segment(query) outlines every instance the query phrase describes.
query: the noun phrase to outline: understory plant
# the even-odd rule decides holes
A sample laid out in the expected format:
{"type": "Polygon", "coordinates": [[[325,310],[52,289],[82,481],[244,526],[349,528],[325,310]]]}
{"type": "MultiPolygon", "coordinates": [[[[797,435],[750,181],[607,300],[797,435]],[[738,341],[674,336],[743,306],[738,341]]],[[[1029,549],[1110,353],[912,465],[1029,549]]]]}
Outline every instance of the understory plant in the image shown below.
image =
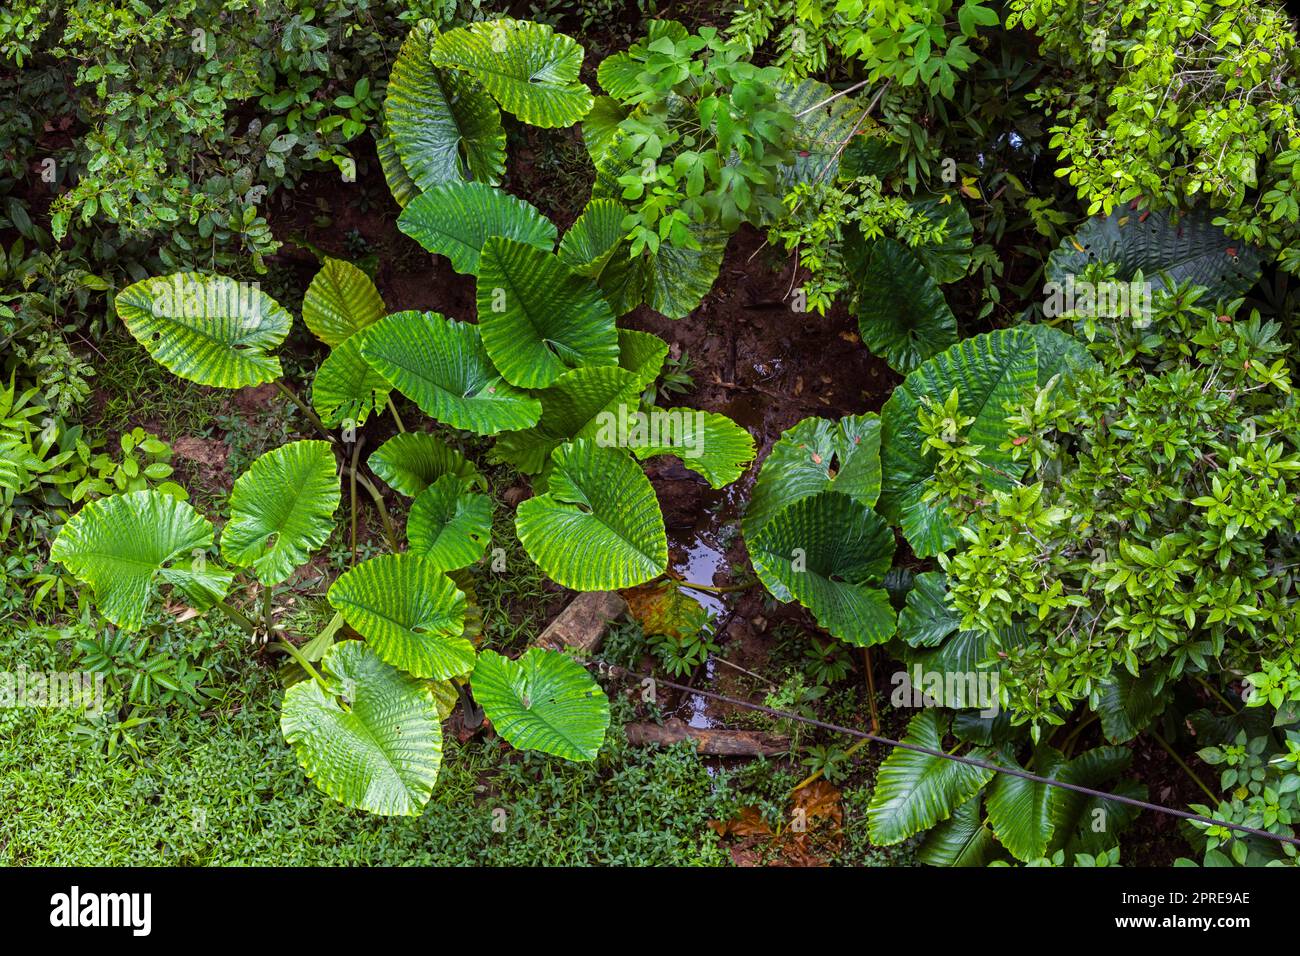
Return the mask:
{"type": "MultiPolygon", "coordinates": [[[[751,436],[723,415],[641,405],[663,368],[668,345],[653,335],[619,329],[598,277],[602,263],[590,222],[575,224],[556,249],[557,229],[530,205],[486,183],[462,178],[458,152],[441,179],[407,200],[400,226],[476,278],[478,315],[472,324],[429,312],[388,312],[377,289],[362,269],[328,258],[304,296],[302,321],[330,349],[313,382],[310,406],[283,382],[277,349],[291,330],[292,316],[260,288],[225,277],[181,272],[137,282],[116,296],[117,312],[129,331],[159,364],[188,381],[227,389],[274,382],[315,424],[321,438],[294,441],[261,455],[234,483],[216,557],[216,527],[189,504],[155,490],[101,498],[73,514],[55,541],[51,555],[91,589],[101,614],[121,632],[139,631],[158,592],[196,611],[219,610],[241,624],[251,637],[291,656],[307,676],[286,691],[281,726],[309,776],[327,793],[349,806],[384,814],[417,814],[429,799],[441,758],[441,722],[458,698],[469,724],[479,708],[511,744],[577,761],[594,759],[609,723],[608,701],[581,664],[556,651],[531,648],[515,661],[482,647],[481,609],[474,602],[473,571],[490,545],[492,507],[479,470],[460,450],[464,434],[494,437],[492,455],[533,476],[534,496],[518,505],[514,527],[526,553],[553,581],[575,590],[622,589],[661,578],[669,563],[664,520],[640,459],[672,453],[718,488],[734,480],[754,456],[751,436]],[[330,584],[327,596],[339,619],[302,649],[276,623],[275,594],[333,534],[343,476],[349,483],[354,521],[358,483],[372,497],[385,528],[388,551],[356,564],[330,584]],[[436,430],[408,430],[392,408],[399,432],[368,456],[368,471],[410,502],[402,548],[384,498],[359,461],[364,426],[398,391],[438,424],[436,430]],[[237,607],[239,577],[261,598],[260,614],[237,607]]],[[[569,124],[589,105],[573,82],[583,54],[573,41],[537,25],[502,20],[435,34],[426,24],[409,39],[444,65],[422,77],[432,83],[460,83],[456,105],[488,116],[499,109],[536,123],[569,124]],[[540,69],[553,84],[529,82],[540,69]]],[[[399,169],[412,178],[429,154],[409,152],[400,104],[406,81],[394,77],[385,109],[399,169]]]]}

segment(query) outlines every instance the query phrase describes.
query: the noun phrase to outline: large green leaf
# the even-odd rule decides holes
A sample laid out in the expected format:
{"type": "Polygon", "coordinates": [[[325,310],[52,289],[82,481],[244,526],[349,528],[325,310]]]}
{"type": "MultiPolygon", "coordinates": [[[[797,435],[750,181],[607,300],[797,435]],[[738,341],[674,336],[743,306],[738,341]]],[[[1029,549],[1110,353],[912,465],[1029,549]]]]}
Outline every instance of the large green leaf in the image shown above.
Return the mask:
{"type": "Polygon", "coordinates": [[[584,143],[594,165],[600,167],[605,160],[608,152],[619,133],[619,125],[628,117],[628,111],[610,96],[596,96],[592,107],[584,117],[581,125],[584,143]]]}
{"type": "Polygon", "coordinates": [[[577,591],[613,590],[643,583],[665,572],[668,559],[666,530],[652,485],[633,459],[623,451],[602,447],[586,439],[559,447],[553,454],[547,493],[522,502],[518,507],[516,523],[519,539],[530,557],[557,583],[577,591]]]}
{"type": "Polygon", "coordinates": [[[624,314],[644,301],[649,273],[646,257],[630,257],[631,243],[622,224],[628,211],[621,202],[606,198],[595,198],[590,201],[582,214],[564,235],[558,251],[559,257],[576,272],[595,281],[616,316],[624,314]]]}
{"type": "Polygon", "coordinates": [[[481,559],[490,539],[492,518],[491,502],[488,496],[467,490],[463,479],[448,473],[438,479],[416,497],[411,507],[407,525],[407,536],[411,553],[419,555],[436,570],[447,571],[466,567],[481,559]]]}
{"type": "Polygon", "coordinates": [[[436,701],[428,686],[385,663],[360,641],[344,641],[329,648],[320,664],[328,690],[315,680],[301,680],[286,690],[281,717],[281,730],[310,779],[329,796],[352,808],[383,815],[418,815],[429,799],[438,774],[442,753],[442,735],[436,701]]]}
{"type": "Polygon", "coordinates": [[[798,81],[782,81],[776,89],[777,100],[796,117],[791,145],[796,158],[781,169],[781,189],[787,193],[799,183],[834,182],[838,174],[843,145],[850,140],[861,121],[865,106],[854,96],[836,96],[830,87],[814,79],[805,78],[798,81]]]}
{"type": "Polygon", "coordinates": [[[875,413],[865,413],[835,422],[815,417],[804,419],[782,434],[763,463],[741,526],[747,538],[756,535],[767,522],[788,505],[826,490],[835,490],[852,498],[869,508],[876,503],[881,485],[880,446],[880,421],[875,413]]]}
{"type": "Polygon", "coordinates": [[[498,109],[480,83],[462,72],[438,70],[431,61],[431,53],[438,31],[431,21],[420,21],[407,35],[391,73],[384,106],[385,127],[403,167],[420,190],[426,190],[440,183],[472,179],[493,184],[499,181],[505,170],[505,134],[498,109]]]}
{"type": "Polygon", "coordinates": [[[221,552],[224,559],[237,567],[253,567],[260,582],[268,586],[283,582],[309,557],[310,553],[325,543],[333,528],[333,517],[341,498],[336,462],[328,442],[315,440],[290,442],[262,455],[235,482],[230,497],[231,516],[221,534],[221,552]]]}
{"type": "MultiPolygon", "coordinates": [[[[999,772],[989,788],[986,802],[990,824],[1000,843],[1019,861],[1028,862],[1044,856],[1051,840],[1054,827],[1051,808],[1054,786],[999,772]]],[[[1038,750],[1034,771],[1037,775],[1052,778],[1063,759],[1059,753],[1046,746],[1038,750]]]]}
{"type": "Polygon", "coordinates": [[[854,308],[863,342],[873,353],[885,359],[893,369],[906,375],[924,361],[958,341],[956,320],[936,281],[912,252],[892,238],[882,237],[865,244],[859,256],[850,256],[857,283],[854,308]]]}
{"type": "Polygon", "coordinates": [[[628,432],[630,439],[629,446],[637,458],[641,460],[660,455],[676,456],[686,468],[699,474],[715,489],[722,488],[738,479],[755,457],[755,443],[749,432],[724,415],[681,407],[665,408],[651,406],[639,412],[628,432]]]}
{"type": "Polygon", "coordinates": [[[366,361],[361,351],[362,334],[357,334],[334,347],[318,369],[312,384],[311,395],[312,404],[325,426],[333,428],[351,421],[356,428],[362,426],[373,413],[383,408],[387,401],[391,390],[390,383],[366,361]]]}
{"type": "Polygon", "coordinates": [[[721,268],[729,237],[725,232],[693,226],[692,230],[701,248],[694,250],[663,244],[651,259],[650,287],[648,301],[654,310],[669,318],[678,319],[689,315],[711,290],[721,268]]]}
{"type": "Polygon", "coordinates": [[[945,226],[945,238],[940,242],[920,245],[911,250],[937,282],[944,284],[957,281],[965,275],[970,266],[973,244],[973,226],[965,207],[953,197],[955,193],[949,195],[920,197],[912,201],[913,208],[935,223],[943,222],[945,226]]]}
{"type": "MultiPolygon", "coordinates": [[[[993,771],[902,748],[896,748],[881,766],[868,809],[869,832],[872,842],[881,845],[895,844],[950,817],[991,779],[993,771]]],[[[939,711],[928,708],[911,720],[902,742],[942,752],[946,721],[939,711]]]]}
{"type": "Polygon", "coordinates": [[[581,665],[560,652],[533,647],[514,661],[487,649],[480,655],[471,679],[474,696],[499,735],[517,749],[539,751],[575,761],[594,761],[604,740],[610,717],[608,700],[604,692],[581,665]]]}
{"type": "Polygon", "coordinates": [[[302,312],[304,322],[319,339],[332,347],[340,344],[352,337],[356,332],[377,322],[387,311],[378,291],[368,275],[352,263],[327,257],[321,268],[313,278],[304,296],[302,312]]]}
{"type": "Polygon", "coordinates": [[[981,811],[982,796],[976,794],[955,810],[950,818],[934,826],[927,834],[917,854],[919,861],[934,866],[959,867],[982,867],[997,853],[997,842],[993,833],[984,822],[981,811]]]}
{"type": "Polygon", "coordinates": [[[1110,679],[1100,685],[1095,706],[1106,739],[1114,743],[1125,743],[1133,739],[1163,712],[1168,701],[1164,692],[1165,676],[1158,667],[1137,678],[1121,667],[1112,672],[1110,679]]]}
{"type": "Polygon", "coordinates": [[[616,366],[594,366],[574,369],[563,374],[548,388],[536,393],[542,409],[541,417],[536,427],[503,435],[498,440],[491,454],[491,460],[509,462],[525,474],[537,474],[543,471],[552,452],[561,444],[579,438],[596,438],[609,420],[616,420],[624,409],[637,407],[642,386],[634,373],[616,366]]]}
{"type": "MultiPolygon", "coordinates": [[[[1093,821],[1091,811],[1099,807],[1105,807],[1105,829],[1113,834],[1119,832],[1110,818],[1110,811],[1122,806],[1114,801],[1098,802],[1098,798],[1063,788],[1054,788],[1049,798],[1053,828],[1052,849],[1059,848],[1072,841],[1079,831],[1090,832],[1093,821]]],[[[1091,788],[1111,789],[1107,785],[1127,769],[1131,763],[1133,753],[1125,747],[1107,746],[1086,751],[1059,766],[1053,776],[1061,781],[1091,788]]]]}
{"type": "Polygon", "coordinates": [[[1207,214],[1193,211],[1178,217],[1166,211],[1139,213],[1125,208],[1116,210],[1108,217],[1092,217],[1049,256],[1045,274],[1048,281],[1064,284],[1069,276],[1081,276],[1090,262],[1115,263],[1117,280],[1129,281],[1139,272],[1157,289],[1165,286],[1165,277],[1176,283],[1191,281],[1210,290],[1211,297],[1229,299],[1246,292],[1260,276],[1261,260],[1257,250],[1239,240],[1229,239],[1207,214]]]}
{"type": "Polygon", "coordinates": [[[398,227],[429,251],[447,257],[457,272],[472,275],[477,273],[482,245],[489,236],[501,236],[529,244],[549,253],[555,248],[557,228],[532,205],[496,187],[476,182],[448,182],[433,187],[410,202],[399,216],[398,227]]]}
{"type": "Polygon", "coordinates": [[[503,381],[487,355],[477,326],[444,318],[439,313],[406,311],[390,315],[366,331],[361,348],[363,356],[381,375],[431,417],[453,427],[484,435],[529,427],[537,422],[541,408],[537,401],[503,381]]]}
{"type": "Polygon", "coordinates": [[[906,605],[900,613],[898,632],[900,638],[912,647],[936,647],[947,637],[960,629],[961,619],[955,610],[946,603],[947,590],[946,575],[942,572],[928,571],[916,575],[912,588],[907,594],[906,605]]]}
{"type": "Polygon", "coordinates": [[[368,643],[383,660],[417,677],[441,679],[464,675],[472,669],[475,656],[473,644],[464,638],[466,597],[446,575],[414,553],[381,555],[363,562],[336,579],[328,593],[329,602],[368,643]]]}
{"type": "Polygon", "coordinates": [[[503,109],[527,123],[541,127],[565,127],[577,122],[588,112],[594,102],[591,93],[578,79],[583,59],[583,48],[569,37],[555,32],[550,26],[534,22],[501,18],[496,20],[478,22],[446,32],[433,43],[432,56],[434,65],[467,71],[487,90],[503,109]]]}
{"type": "Polygon", "coordinates": [[[658,336],[651,333],[625,329],[619,329],[619,367],[635,373],[641,389],[645,389],[655,383],[663,369],[669,350],[668,344],[658,336]]]}
{"type": "Polygon", "coordinates": [[[598,288],[591,280],[576,274],[555,255],[505,237],[489,237],[482,248],[477,285],[478,323],[487,352],[505,380],[522,388],[543,388],[553,383],[565,370],[585,365],[616,365],[618,361],[618,336],[613,314],[598,288]]]}
{"type": "Polygon", "coordinates": [[[833,490],[798,500],[766,522],[755,536],[745,538],[752,562],[762,584],[780,601],[796,600],[811,611],[820,626],[831,635],[856,646],[869,646],[886,641],[895,633],[897,618],[886,590],[868,584],[883,578],[889,569],[895,547],[892,531],[883,519],[860,502],[833,490]]]}
{"type": "Polygon", "coordinates": [[[378,128],[372,131],[381,168],[390,192],[399,207],[403,207],[420,194],[420,189],[407,172],[398,155],[395,142],[387,130],[386,122],[382,114],[378,119],[378,128]]]}
{"type": "Polygon", "coordinates": [[[180,378],[209,386],[236,388],[273,381],[281,376],[280,360],[267,352],[281,344],[291,328],[292,316],[273,299],[252,285],[229,278],[188,273],[179,273],[139,281],[116,295],[116,311],[130,332],[160,364],[180,378]]]}
{"type": "Polygon", "coordinates": [[[205,608],[223,597],[234,575],[206,561],[206,553],[213,543],[213,525],[188,504],[156,489],[109,496],[93,501],[69,518],[53,543],[50,556],[93,591],[98,608],[105,618],[125,631],[137,630],[141,625],[157,585],[166,584],[178,590],[191,604],[205,608]]]}
{"type": "Polygon", "coordinates": [[[917,416],[925,397],[941,405],[956,387],[962,414],[975,420],[965,434],[971,442],[984,447],[977,460],[988,466],[984,479],[993,487],[1006,487],[1024,468],[1024,463],[1015,463],[1001,445],[1010,437],[1003,405],[1024,402],[1037,381],[1037,354],[1033,336],[1013,328],[968,338],[922,364],[896,388],[882,410],[882,435],[881,456],[883,479],[878,509],[902,530],[917,557],[930,557],[955,545],[958,534],[939,507],[921,500],[932,479],[936,455],[925,447],[917,416]]]}
{"type": "Polygon", "coordinates": [[[459,452],[449,447],[439,437],[423,432],[405,432],[394,436],[377,449],[366,461],[371,470],[395,491],[409,497],[416,497],[441,477],[450,474],[455,475],[469,484],[482,484],[482,478],[476,467],[459,452]]]}

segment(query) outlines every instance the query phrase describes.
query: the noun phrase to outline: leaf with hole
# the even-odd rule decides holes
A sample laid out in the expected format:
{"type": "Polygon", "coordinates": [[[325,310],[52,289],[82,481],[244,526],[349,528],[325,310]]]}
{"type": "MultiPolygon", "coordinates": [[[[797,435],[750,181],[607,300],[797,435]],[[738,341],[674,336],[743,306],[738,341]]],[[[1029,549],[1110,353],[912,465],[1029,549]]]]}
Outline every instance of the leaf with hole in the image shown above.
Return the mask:
{"type": "Polygon", "coordinates": [[[214,387],[237,388],[274,381],[283,374],[278,357],[268,353],[283,342],[293,322],[288,312],[256,286],[229,278],[191,273],[178,273],[139,281],[119,292],[115,300],[116,311],[134,338],[163,366],[182,379],[214,387]]]}
{"type": "Polygon", "coordinates": [[[532,560],[557,583],[577,591],[613,590],[643,583],[665,572],[668,560],[666,531],[653,487],[634,460],[624,451],[602,447],[586,439],[562,446],[553,453],[547,493],[522,502],[517,509],[516,525],[520,541],[532,560]]]}
{"type": "Polygon", "coordinates": [[[580,664],[558,651],[530,648],[516,661],[486,649],[480,656],[470,679],[474,697],[499,735],[517,749],[539,751],[574,761],[594,761],[604,740],[610,717],[608,700],[604,692],[580,664]]]}

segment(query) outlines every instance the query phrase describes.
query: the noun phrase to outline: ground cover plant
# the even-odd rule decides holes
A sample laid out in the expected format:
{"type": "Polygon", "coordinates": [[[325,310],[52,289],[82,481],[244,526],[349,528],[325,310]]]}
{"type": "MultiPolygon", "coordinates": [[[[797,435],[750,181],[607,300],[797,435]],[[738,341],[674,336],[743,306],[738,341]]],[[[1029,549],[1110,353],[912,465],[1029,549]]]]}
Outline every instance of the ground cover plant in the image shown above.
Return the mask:
{"type": "Polygon", "coordinates": [[[1300,775],[1299,414],[1294,390],[1297,126],[1295,25],[1273,4],[938,0],[553,5],[436,2],[85,2],[7,8],[0,20],[0,337],[0,708],[4,862],[1061,866],[1294,865],[1300,775]],[[90,790],[121,806],[147,793],[150,808],[127,827],[106,826],[90,790]],[[913,749],[854,741],[826,724],[879,732],[913,749]],[[1188,810],[1202,819],[1179,821],[1106,795],[1188,810]]]}

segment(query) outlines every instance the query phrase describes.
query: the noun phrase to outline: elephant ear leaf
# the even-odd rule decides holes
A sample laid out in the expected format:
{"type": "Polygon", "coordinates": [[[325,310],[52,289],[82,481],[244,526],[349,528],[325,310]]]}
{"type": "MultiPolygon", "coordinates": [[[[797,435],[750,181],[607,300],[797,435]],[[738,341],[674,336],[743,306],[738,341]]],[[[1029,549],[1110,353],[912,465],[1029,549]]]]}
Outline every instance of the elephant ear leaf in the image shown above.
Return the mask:
{"type": "Polygon", "coordinates": [[[592,94],[578,79],[584,55],[582,47],[570,37],[555,32],[550,26],[534,22],[502,18],[470,24],[448,31],[435,40],[432,47],[432,61],[435,66],[465,71],[479,82],[503,109],[526,123],[544,128],[567,127],[581,120],[594,104],[592,94]]]}
{"type": "Polygon", "coordinates": [[[820,626],[836,638],[856,646],[869,646],[887,641],[896,631],[897,618],[886,589],[870,586],[888,572],[896,545],[891,529],[881,517],[861,503],[835,491],[827,491],[795,502],[767,522],[754,537],[746,539],[755,571],[767,590],[780,601],[797,601],[810,610],[820,626]]]}
{"type": "Polygon", "coordinates": [[[1262,267],[1259,251],[1239,240],[1230,239],[1204,212],[1190,212],[1178,217],[1163,209],[1142,214],[1122,207],[1106,217],[1092,217],[1072,236],[1066,238],[1047,260],[1046,279],[1061,286],[1072,276],[1082,276],[1091,263],[1114,263],[1117,281],[1131,281],[1139,272],[1157,288],[1164,287],[1166,279],[1174,283],[1192,283],[1207,288],[1212,299],[1230,299],[1244,293],[1258,280],[1262,267]]]}
{"type": "Polygon", "coordinates": [[[116,311],[130,332],[155,360],[180,378],[208,386],[235,388],[275,381],[282,373],[279,359],[268,352],[282,343],[291,328],[292,316],[273,299],[251,285],[230,278],[189,273],[178,273],[139,281],[116,295],[116,311]]]}
{"type": "Polygon", "coordinates": [[[412,505],[407,525],[407,536],[411,553],[419,555],[437,570],[448,571],[466,567],[481,558],[490,539],[492,515],[490,499],[485,495],[467,490],[463,480],[452,474],[447,474],[438,479],[416,497],[412,505]]]}
{"type": "Polygon", "coordinates": [[[594,198],[565,234],[558,250],[559,257],[574,271],[593,280],[597,284],[615,315],[623,315],[644,301],[649,274],[646,258],[640,256],[631,258],[631,242],[622,224],[628,210],[620,201],[607,198],[594,198]]]}
{"type": "Polygon", "coordinates": [[[614,316],[596,284],[574,272],[555,255],[506,237],[488,237],[482,248],[477,285],[478,326],[489,357],[507,382],[521,388],[545,388],[567,370],[585,365],[617,365],[619,345],[614,316]]]}
{"type": "Polygon", "coordinates": [[[869,508],[875,504],[881,487],[880,447],[881,435],[880,421],[873,412],[834,422],[814,417],[802,420],[782,434],[763,463],[742,526],[745,534],[752,537],[778,512],[798,500],[829,490],[835,490],[850,497],[869,508]]]}
{"type": "Polygon", "coordinates": [[[926,447],[917,416],[926,398],[941,404],[957,389],[961,414],[974,420],[965,434],[972,444],[983,446],[977,460],[986,466],[985,480],[994,487],[1003,487],[1024,471],[1024,462],[1015,462],[1001,446],[1010,438],[1004,405],[1017,405],[1027,399],[1037,380],[1037,352],[1034,337],[1022,330],[1009,328],[965,339],[919,366],[896,388],[882,409],[881,461],[884,475],[878,509],[902,530],[917,557],[929,557],[953,547],[959,536],[937,503],[926,502],[923,497],[933,478],[936,455],[926,447]]]}
{"type": "Polygon", "coordinates": [[[332,349],[318,369],[312,383],[311,396],[312,405],[324,424],[331,428],[339,427],[349,420],[359,427],[365,423],[373,413],[383,408],[392,390],[389,382],[366,361],[361,351],[362,334],[358,333],[332,349]]]}
{"type": "Polygon", "coordinates": [[[520,541],[531,558],[557,583],[577,591],[609,590],[637,586],[663,573],[668,561],[666,531],[654,489],[634,460],[627,453],[585,439],[561,446],[553,454],[547,493],[524,501],[518,506],[516,523],[520,541]]]}
{"type": "MultiPolygon", "coordinates": [[[[563,443],[580,438],[597,438],[603,435],[608,422],[616,421],[625,409],[637,407],[641,388],[635,374],[617,366],[594,366],[574,369],[563,374],[549,387],[536,393],[543,410],[537,427],[501,436],[492,451],[491,460],[507,461],[526,474],[543,473],[551,453],[563,443]]],[[[618,444],[615,437],[606,443],[611,446],[618,444]]]]}
{"type": "Polygon", "coordinates": [[[945,230],[944,239],[938,242],[922,244],[911,250],[924,265],[926,270],[938,283],[945,284],[959,280],[967,273],[972,258],[973,240],[973,227],[968,213],[962,203],[940,196],[924,196],[912,201],[913,208],[937,225],[942,222],[945,230]]]}
{"type": "Polygon", "coordinates": [[[499,111],[481,84],[466,73],[438,70],[431,61],[431,51],[438,32],[432,21],[422,20],[413,28],[403,44],[392,71],[384,105],[385,128],[401,164],[416,187],[423,192],[442,182],[472,180],[495,184],[505,171],[505,134],[499,111]]]}
{"type": "MultiPolygon", "coordinates": [[[[892,845],[948,819],[987,784],[993,775],[992,771],[912,750],[896,748],[881,766],[868,809],[868,824],[871,841],[879,845],[892,845]]],[[[943,739],[947,721],[938,709],[926,709],[912,719],[903,742],[937,752],[944,752],[943,739]]]]}
{"type": "Polygon", "coordinates": [[[458,451],[451,448],[434,435],[423,432],[405,432],[394,436],[377,449],[366,461],[371,470],[396,492],[414,498],[444,475],[452,474],[471,484],[483,485],[483,479],[475,466],[458,451]]]}
{"type": "Polygon", "coordinates": [[[927,571],[916,575],[912,589],[907,593],[906,604],[899,616],[899,636],[910,648],[937,647],[950,635],[960,630],[961,618],[947,603],[947,591],[946,576],[943,572],[927,571]]]}
{"type": "Polygon", "coordinates": [[[685,408],[664,409],[653,407],[641,414],[648,428],[643,441],[639,439],[636,432],[630,432],[636,440],[629,443],[634,455],[641,460],[660,455],[676,456],[685,467],[705,478],[712,488],[720,489],[738,479],[755,456],[755,443],[749,432],[724,415],[685,408]]]}
{"type": "Polygon", "coordinates": [[[450,182],[437,185],[411,201],[399,216],[398,227],[428,251],[448,257],[455,272],[471,275],[477,274],[482,246],[489,236],[502,236],[534,246],[546,252],[554,250],[557,233],[556,227],[531,204],[490,185],[474,182],[450,182]]]}
{"type": "Polygon", "coordinates": [[[341,498],[335,459],[327,441],[307,440],[288,443],[259,457],[235,483],[230,496],[231,516],[221,535],[221,555],[235,567],[253,567],[260,583],[267,586],[284,582],[311,553],[325,543],[333,529],[333,517],[341,498]]]}
{"type": "Polygon", "coordinates": [[[482,436],[526,428],[536,423],[540,414],[540,404],[528,395],[506,383],[494,367],[481,340],[479,326],[447,319],[438,314],[409,311],[392,314],[366,331],[361,348],[363,357],[389,382],[435,420],[482,436]]]}
{"type": "MultiPolygon", "coordinates": [[[[1051,841],[1054,828],[1052,813],[1053,791],[1059,788],[1010,774],[1000,772],[989,788],[987,799],[989,822],[1000,843],[1019,861],[1028,862],[1044,856],[1051,841]]],[[[1062,762],[1062,754],[1043,746],[1039,750],[1034,773],[1052,779],[1062,762]]]]}
{"type": "Polygon", "coordinates": [[[313,278],[304,296],[302,312],[304,322],[317,338],[332,347],[339,345],[359,331],[377,322],[386,312],[385,304],[370,277],[358,267],[346,261],[326,257],[321,268],[313,278]]]}
{"type": "Polygon", "coordinates": [[[700,249],[681,248],[664,243],[652,258],[647,301],[654,310],[669,318],[678,319],[689,315],[712,289],[721,268],[729,237],[725,232],[696,225],[691,227],[700,249]]]}
{"type": "Polygon", "coordinates": [[[427,684],[397,670],[362,642],[348,640],[328,648],[321,662],[323,682],[312,679],[300,681],[286,690],[281,715],[281,730],[308,776],[325,793],[349,807],[380,815],[418,815],[430,798],[442,758],[442,736],[437,703],[427,684]]]}
{"type": "Polygon", "coordinates": [[[139,630],[157,585],[169,584],[199,609],[209,607],[225,595],[233,575],[203,559],[214,539],[214,526],[191,506],[159,490],[145,490],[95,499],[67,520],[52,546],[51,557],[94,592],[97,606],[106,619],[126,631],[139,630]]]}
{"type": "Polygon", "coordinates": [[[862,341],[874,354],[885,359],[895,371],[906,374],[934,355],[957,342],[957,323],[937,282],[918,258],[909,249],[892,239],[883,237],[867,242],[857,255],[848,255],[858,279],[854,308],[862,341]]]}
{"type": "Polygon", "coordinates": [[[619,366],[635,374],[639,389],[646,389],[656,382],[662,371],[669,352],[669,346],[663,339],[656,335],[635,330],[619,329],[619,366]]]}
{"type": "Polygon", "coordinates": [[[595,759],[603,742],[610,718],[608,698],[582,665],[558,651],[533,648],[514,661],[487,649],[480,655],[470,681],[474,696],[498,734],[517,749],[539,751],[574,761],[590,761],[595,759]]]}
{"type": "Polygon", "coordinates": [[[417,554],[409,553],[383,555],[364,561],[335,580],[328,593],[328,600],[384,661],[415,676],[437,680],[464,675],[474,667],[475,652],[472,643],[465,638],[466,597],[447,576],[417,554]]]}
{"type": "Polygon", "coordinates": [[[920,861],[930,866],[964,867],[983,867],[997,852],[997,841],[992,831],[985,825],[981,811],[982,797],[977,793],[954,811],[951,817],[930,829],[916,855],[920,861]]]}

